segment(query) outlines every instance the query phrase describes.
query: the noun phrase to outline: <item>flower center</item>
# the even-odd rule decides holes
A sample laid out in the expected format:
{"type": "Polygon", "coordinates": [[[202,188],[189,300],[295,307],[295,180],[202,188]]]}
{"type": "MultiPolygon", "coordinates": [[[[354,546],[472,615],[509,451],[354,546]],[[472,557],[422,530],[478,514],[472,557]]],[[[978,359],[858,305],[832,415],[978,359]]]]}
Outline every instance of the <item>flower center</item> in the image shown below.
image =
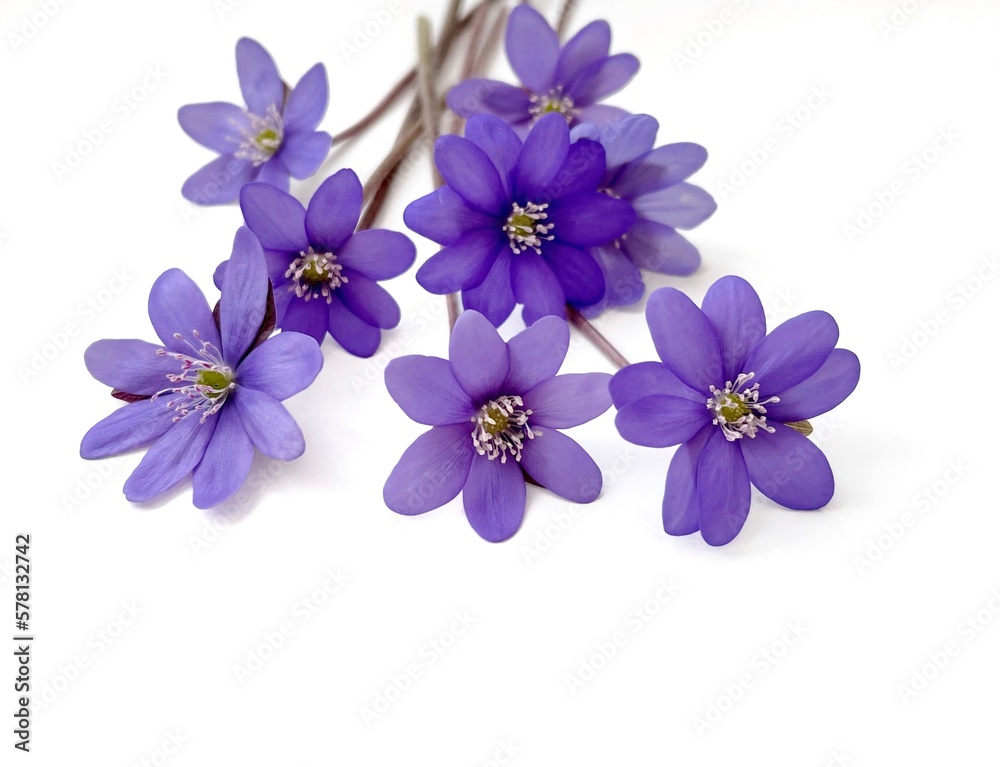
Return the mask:
{"type": "Polygon", "coordinates": [[[328,304],[333,301],[332,292],[348,281],[347,275],[342,275],[343,264],[338,263],[335,254],[328,252],[317,253],[311,246],[292,262],[284,274],[293,280],[288,290],[294,290],[297,296],[307,301],[323,296],[328,304]]]}
{"type": "Polygon", "coordinates": [[[178,395],[167,402],[166,407],[178,413],[172,419],[175,423],[194,413],[201,413],[200,424],[221,409],[229,394],[236,386],[233,369],[225,364],[218,349],[211,342],[203,341],[198,330],[192,330],[192,337],[201,345],[196,345],[179,333],[174,334],[175,339],[182,340],[195,352],[193,356],[160,348],[156,355],[173,358],[180,363],[181,372],[177,374],[168,374],[167,379],[176,385],[157,392],[150,398],[154,401],[163,394],[178,395]]]}
{"type": "Polygon", "coordinates": [[[763,401],[759,400],[759,382],[747,387],[755,373],[740,373],[735,382],[727,381],[724,391],[717,389],[714,385],[709,387],[712,395],[707,401],[707,407],[714,415],[712,423],[721,427],[726,440],[733,441],[746,437],[755,438],[759,429],[772,433],[776,430],[766,424],[766,404],[779,402],[779,397],[771,397],[763,401]]]}
{"type": "Polygon", "coordinates": [[[552,241],[555,237],[547,233],[554,228],[554,224],[539,223],[549,218],[546,212],[549,203],[537,205],[529,201],[524,208],[513,202],[511,213],[503,227],[503,231],[507,233],[510,247],[515,254],[519,254],[530,248],[540,255],[542,240],[552,241]]]}
{"type": "Polygon", "coordinates": [[[475,425],[472,435],[473,444],[478,454],[487,456],[490,461],[499,458],[505,464],[509,455],[519,462],[525,439],[533,439],[542,433],[538,430],[532,430],[528,422],[528,417],[533,411],[523,409],[522,397],[505,395],[490,401],[481,407],[478,413],[471,418],[475,425]]]}
{"type": "Polygon", "coordinates": [[[575,119],[581,111],[575,107],[573,98],[563,94],[563,86],[557,86],[544,95],[531,94],[529,111],[534,121],[550,113],[558,113],[563,115],[569,124],[575,119]]]}
{"type": "Polygon", "coordinates": [[[268,161],[281,146],[283,138],[283,119],[276,106],[271,104],[264,116],[260,116],[250,113],[246,113],[250,125],[241,129],[243,140],[235,153],[236,158],[250,160],[256,167],[268,161]]]}

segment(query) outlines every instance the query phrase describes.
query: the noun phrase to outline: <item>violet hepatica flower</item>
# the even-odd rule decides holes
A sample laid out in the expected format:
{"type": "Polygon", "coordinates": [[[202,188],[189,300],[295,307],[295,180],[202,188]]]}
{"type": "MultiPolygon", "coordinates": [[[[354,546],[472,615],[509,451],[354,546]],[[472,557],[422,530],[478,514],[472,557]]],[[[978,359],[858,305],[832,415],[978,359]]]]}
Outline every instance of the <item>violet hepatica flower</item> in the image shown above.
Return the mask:
{"type": "Polygon", "coordinates": [[[302,180],[316,172],[328,154],[331,144],[330,134],[316,130],[326,111],[328,100],[328,82],[324,66],[316,63],[291,90],[287,91],[272,58],[259,43],[243,37],[236,45],[237,69],[246,109],[223,101],[182,106],[177,114],[181,127],[192,139],[221,155],[192,175],[183,185],[182,195],[197,204],[222,204],[236,200],[242,185],[256,180],[287,190],[290,175],[302,180]]]}
{"type": "Polygon", "coordinates": [[[302,432],[281,402],[310,385],[322,367],[322,354],[314,340],[302,334],[285,332],[268,339],[274,320],[267,317],[269,288],[262,249],[250,231],[244,228],[237,233],[216,318],[195,282],[177,268],[163,273],[154,284],[149,298],[149,316],[162,345],[136,340],[102,340],[91,345],[84,354],[87,368],[95,378],[116,390],[115,395],[130,402],[91,428],[82,440],[81,455],[87,459],[99,459],[152,445],[124,486],[129,501],[147,501],[169,490],[188,475],[193,475],[193,501],[199,509],[222,503],[240,488],[250,471],[255,448],[268,457],[287,461],[300,456],[305,447],[302,432]]]}
{"type": "Polygon", "coordinates": [[[524,515],[526,499],[525,474],[555,494],[577,503],[589,503],[599,495],[603,481],[599,468],[579,444],[557,430],[588,422],[610,408],[609,375],[600,373],[556,375],[568,350],[569,330],[564,319],[545,317],[505,343],[489,321],[477,312],[464,311],[456,323],[450,343],[450,360],[413,355],[395,359],[386,367],[385,380],[389,393],[411,419],[432,427],[406,450],[383,487],[385,504],[399,514],[416,515],[441,506],[462,493],[467,518],[478,534],[488,541],[503,541],[517,532],[524,515]]]}
{"type": "Polygon", "coordinates": [[[605,281],[605,293],[601,300],[587,308],[584,313],[591,317],[608,307],[626,305],[637,302],[645,291],[640,269],[671,275],[688,275],[701,263],[698,250],[676,230],[695,228],[715,212],[717,205],[712,196],[700,187],[687,183],[686,179],[702,167],[707,158],[707,150],[695,143],[675,143],[653,148],[659,123],[649,115],[632,115],[602,127],[585,123],[573,130],[572,137],[598,140],[606,152],[606,172],[601,184],[602,191],[616,198],[629,201],[638,217],[629,231],[614,241],[589,249],[603,270],[605,281]]]}
{"type": "MultiPolygon", "coordinates": [[[[394,298],[376,282],[400,275],[414,263],[416,252],[413,243],[402,233],[381,229],[355,231],[362,208],[362,185],[354,171],[345,168],[324,181],[305,208],[292,196],[269,185],[257,183],[244,186],[239,198],[246,223],[265,249],[269,277],[273,285],[277,327],[306,334],[321,344],[327,332],[350,353],[364,357],[372,356],[381,344],[381,330],[397,327],[401,312],[394,298]]],[[[216,284],[221,284],[226,264],[221,265],[216,275],[216,284]]]]}
{"type": "Polygon", "coordinates": [[[598,143],[583,138],[571,145],[568,125],[558,114],[541,118],[522,143],[509,126],[494,116],[480,115],[468,120],[464,138],[452,135],[440,137],[435,146],[435,162],[447,185],[411,203],[404,212],[404,222],[412,230],[445,246],[418,269],[417,280],[429,292],[443,294],[462,291],[463,307],[480,312],[498,327],[510,314],[516,302],[524,305],[523,318],[527,325],[546,315],[565,316],[565,304],[586,305],[599,301],[605,291],[603,273],[587,248],[608,243],[626,232],[636,219],[631,204],[596,191],[604,172],[604,152],[598,143]]]}
{"type": "Polygon", "coordinates": [[[856,388],[860,372],[859,359],[849,350],[835,348],[839,333],[835,320],[823,311],[812,311],[790,319],[765,336],[765,315],[754,289],[741,278],[728,276],[711,285],[700,310],[687,296],[672,287],[656,290],[647,302],[646,317],[660,361],[630,365],[615,374],[610,388],[618,412],[615,423],[623,437],[634,444],[655,447],[679,445],[668,470],[662,510],[665,532],[683,536],[699,530],[710,545],[725,545],[739,533],[749,512],[751,483],[772,500],[790,509],[813,510],[828,504],[834,492],[834,478],[826,457],[807,437],[789,425],[825,413],[843,401],[856,388]]]}
{"type": "Polygon", "coordinates": [[[506,50],[509,61],[523,88],[488,79],[470,79],[456,85],[447,95],[448,106],[463,118],[486,112],[500,117],[523,135],[534,121],[549,113],[560,114],[571,125],[586,122],[601,124],[628,115],[624,110],[597,103],[627,85],[639,68],[639,61],[631,54],[609,55],[611,32],[608,23],[602,20],[591,22],[561,47],[556,33],[538,12],[526,4],[520,4],[511,12],[506,29],[506,50]]]}

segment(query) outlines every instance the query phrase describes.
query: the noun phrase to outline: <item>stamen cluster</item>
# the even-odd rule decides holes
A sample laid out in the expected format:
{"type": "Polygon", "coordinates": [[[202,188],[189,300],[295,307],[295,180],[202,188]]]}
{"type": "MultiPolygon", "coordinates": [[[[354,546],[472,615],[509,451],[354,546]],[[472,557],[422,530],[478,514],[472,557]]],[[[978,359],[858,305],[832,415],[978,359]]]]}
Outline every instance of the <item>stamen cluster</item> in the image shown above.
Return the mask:
{"type": "Polygon", "coordinates": [[[755,383],[748,388],[744,388],[754,376],[753,372],[739,374],[735,382],[727,381],[724,390],[719,390],[713,385],[709,387],[712,397],[707,400],[707,408],[714,413],[713,424],[720,426],[727,441],[733,442],[744,437],[755,438],[759,429],[772,433],[776,430],[766,424],[766,404],[779,402],[779,397],[771,397],[763,401],[759,400],[759,383],[755,383]]]}
{"type": "Polygon", "coordinates": [[[163,394],[181,395],[167,402],[166,407],[179,413],[171,420],[176,423],[194,413],[201,413],[200,423],[205,423],[208,417],[218,412],[222,407],[231,391],[236,387],[232,370],[223,360],[220,351],[208,341],[203,341],[199,332],[193,329],[192,335],[199,346],[184,338],[182,334],[175,332],[174,337],[190,346],[196,357],[161,348],[156,351],[157,355],[169,357],[181,362],[181,373],[167,375],[168,380],[175,384],[183,384],[159,391],[150,398],[154,401],[163,394]]]}
{"type": "Polygon", "coordinates": [[[472,435],[473,445],[479,455],[486,455],[489,460],[501,459],[501,463],[506,463],[509,454],[516,461],[520,461],[525,438],[531,440],[541,435],[541,431],[532,429],[528,423],[528,416],[532,415],[532,410],[523,408],[523,401],[521,397],[504,395],[483,405],[478,413],[471,418],[475,425],[472,435]]]}

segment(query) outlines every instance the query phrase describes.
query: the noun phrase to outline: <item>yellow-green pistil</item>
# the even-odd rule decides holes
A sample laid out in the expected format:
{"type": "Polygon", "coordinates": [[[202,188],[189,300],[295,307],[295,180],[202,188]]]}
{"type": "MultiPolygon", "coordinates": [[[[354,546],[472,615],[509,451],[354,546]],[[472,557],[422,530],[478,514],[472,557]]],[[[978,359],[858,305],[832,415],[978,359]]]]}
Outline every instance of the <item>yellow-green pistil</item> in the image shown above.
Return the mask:
{"type": "Polygon", "coordinates": [[[503,395],[486,403],[470,419],[475,425],[471,436],[474,447],[479,455],[484,455],[490,460],[500,459],[501,463],[505,463],[509,455],[516,461],[520,461],[525,439],[533,439],[542,433],[528,426],[528,417],[533,412],[529,409],[524,409],[522,398],[518,396],[503,395]]]}
{"type": "Polygon", "coordinates": [[[759,429],[772,434],[775,429],[767,424],[765,405],[780,401],[776,396],[760,401],[759,383],[748,386],[755,373],[751,372],[738,375],[735,381],[727,381],[724,391],[712,386],[708,387],[712,396],[707,399],[707,407],[713,414],[713,424],[720,426],[727,441],[735,441],[744,437],[755,438],[759,429]]]}
{"type": "Polygon", "coordinates": [[[215,399],[228,392],[231,387],[232,381],[232,374],[219,370],[200,370],[196,376],[196,386],[207,387],[203,394],[210,399],[215,399]]]}

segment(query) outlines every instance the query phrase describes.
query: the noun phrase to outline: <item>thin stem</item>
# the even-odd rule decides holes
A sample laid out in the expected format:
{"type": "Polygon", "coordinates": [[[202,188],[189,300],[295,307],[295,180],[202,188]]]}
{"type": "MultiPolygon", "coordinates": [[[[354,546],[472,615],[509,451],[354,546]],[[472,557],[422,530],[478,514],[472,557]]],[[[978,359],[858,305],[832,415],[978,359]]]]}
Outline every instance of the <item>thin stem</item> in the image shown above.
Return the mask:
{"type": "Polygon", "coordinates": [[[358,225],[358,229],[366,229],[372,226],[379,213],[381,208],[385,201],[391,182],[403,160],[409,152],[413,144],[422,132],[422,126],[418,124],[411,124],[401,139],[397,141],[392,150],[372,174],[364,188],[364,198],[367,202],[367,206],[358,225]]]}
{"type": "Polygon", "coordinates": [[[564,0],[559,12],[555,29],[559,38],[563,38],[569,21],[570,16],[575,8],[576,4],[576,0],[564,0]]]}
{"type": "Polygon", "coordinates": [[[408,71],[404,76],[368,114],[356,123],[333,137],[331,143],[335,146],[361,134],[387,112],[398,98],[409,88],[413,85],[416,79],[416,72],[415,68],[408,71]]]}
{"type": "MultiPolygon", "coordinates": [[[[438,113],[434,79],[434,67],[432,61],[433,52],[430,23],[426,17],[422,16],[418,18],[418,52],[417,81],[424,140],[432,148],[438,136],[438,113]]],[[[432,176],[435,188],[442,185],[443,181],[434,163],[431,162],[432,176]]]]}
{"type": "Polygon", "coordinates": [[[628,360],[574,307],[567,305],[566,310],[570,322],[577,327],[598,350],[617,368],[621,369],[629,365],[628,360]]]}
{"type": "Polygon", "coordinates": [[[501,6],[486,38],[486,42],[475,62],[472,72],[480,73],[485,71],[489,62],[493,57],[504,39],[504,31],[509,13],[509,9],[501,6]]]}

